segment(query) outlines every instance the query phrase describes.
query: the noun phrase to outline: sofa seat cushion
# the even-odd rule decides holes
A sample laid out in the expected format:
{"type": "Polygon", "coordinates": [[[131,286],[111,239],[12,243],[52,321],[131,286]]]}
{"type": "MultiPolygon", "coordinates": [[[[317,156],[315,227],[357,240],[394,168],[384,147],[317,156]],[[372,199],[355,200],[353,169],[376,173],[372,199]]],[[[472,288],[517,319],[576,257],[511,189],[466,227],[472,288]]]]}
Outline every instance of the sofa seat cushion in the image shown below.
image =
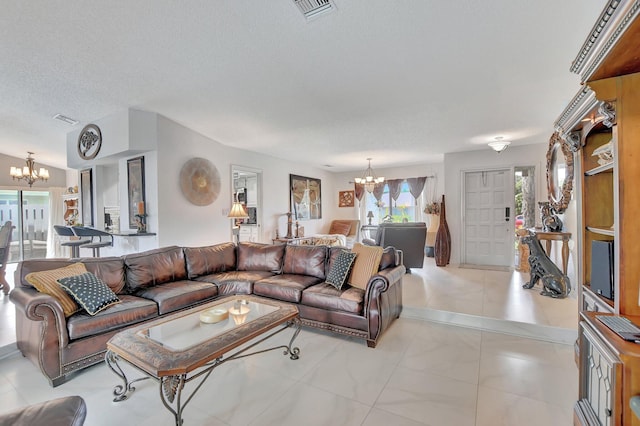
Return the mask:
{"type": "Polygon", "coordinates": [[[126,327],[158,316],[158,309],[156,303],[153,301],[130,295],[119,295],[121,303],[113,305],[93,316],[85,312],[80,312],[73,315],[67,319],[67,325],[69,337],[72,340],[104,333],[126,327]]]}
{"type": "Polygon", "coordinates": [[[254,283],[253,294],[288,302],[300,303],[303,290],[322,281],[321,279],[311,276],[287,274],[282,274],[260,280],[254,283]]]}
{"type": "Polygon", "coordinates": [[[262,271],[227,271],[229,272],[216,273],[198,277],[194,280],[213,283],[217,285],[219,294],[220,296],[238,294],[252,294],[254,282],[274,275],[274,272],[262,271]]]}
{"type": "Polygon", "coordinates": [[[337,310],[356,314],[363,315],[364,297],[364,290],[354,287],[346,286],[340,291],[332,285],[326,282],[315,285],[304,290],[302,296],[301,304],[328,310],[337,310]]]}
{"type": "Polygon", "coordinates": [[[182,280],[163,284],[138,291],[136,295],[143,298],[155,301],[158,306],[158,313],[162,315],[191,306],[207,301],[214,298],[218,295],[218,289],[215,284],[204,282],[186,280],[182,280]]]}

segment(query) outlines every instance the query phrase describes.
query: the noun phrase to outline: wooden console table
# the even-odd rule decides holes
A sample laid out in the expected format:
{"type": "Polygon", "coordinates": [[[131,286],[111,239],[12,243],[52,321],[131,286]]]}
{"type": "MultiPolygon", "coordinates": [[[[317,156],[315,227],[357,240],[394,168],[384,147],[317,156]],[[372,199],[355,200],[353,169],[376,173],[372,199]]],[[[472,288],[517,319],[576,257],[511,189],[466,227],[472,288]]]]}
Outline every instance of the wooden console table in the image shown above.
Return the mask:
{"type": "Polygon", "coordinates": [[[538,240],[545,242],[545,249],[548,256],[551,257],[551,245],[552,241],[562,241],[562,249],[561,253],[562,257],[562,269],[564,274],[567,274],[569,251],[568,242],[571,238],[571,233],[567,232],[547,232],[537,229],[531,229],[530,231],[535,234],[538,240]]]}

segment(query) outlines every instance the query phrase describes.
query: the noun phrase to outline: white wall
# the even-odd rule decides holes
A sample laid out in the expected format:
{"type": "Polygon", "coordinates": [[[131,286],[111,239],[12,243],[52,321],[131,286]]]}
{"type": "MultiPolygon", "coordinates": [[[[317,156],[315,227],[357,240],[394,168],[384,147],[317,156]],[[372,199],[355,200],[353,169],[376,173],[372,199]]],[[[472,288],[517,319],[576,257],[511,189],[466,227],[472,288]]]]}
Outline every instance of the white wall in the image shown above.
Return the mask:
{"type": "MultiPolygon", "coordinates": [[[[462,175],[463,171],[483,170],[524,166],[535,166],[536,182],[536,201],[547,201],[546,172],[546,155],[548,143],[544,143],[521,146],[511,146],[502,153],[497,153],[488,148],[482,150],[457,153],[445,154],[444,168],[445,172],[445,187],[447,220],[449,227],[452,241],[451,264],[456,265],[461,263],[462,233],[462,175]]],[[[572,240],[576,235],[575,202],[572,202],[564,216],[565,230],[572,233],[572,240]]],[[[539,215],[535,222],[540,223],[539,215]]],[[[553,248],[558,252],[558,246],[553,248]]],[[[575,257],[573,250],[571,256],[575,257]]]]}
{"type": "MultiPolygon", "coordinates": [[[[281,236],[286,233],[286,214],[289,210],[289,173],[322,179],[321,186],[323,204],[322,219],[299,222],[307,235],[320,232],[328,221],[333,220],[332,194],[336,192],[331,174],[322,170],[288,161],[226,146],[221,144],[164,117],[158,117],[157,193],[157,227],[152,228],[152,232],[159,232],[158,239],[159,246],[174,244],[186,246],[200,246],[231,240],[231,220],[226,217],[232,202],[231,164],[263,170],[263,201],[261,242],[271,242],[277,227],[281,236]],[[179,188],[179,174],[184,163],[194,157],[209,159],[217,168],[221,179],[221,187],[219,197],[209,206],[195,206],[184,197],[179,188]]],[[[148,173],[147,190],[153,185],[153,177],[148,173]]]]}

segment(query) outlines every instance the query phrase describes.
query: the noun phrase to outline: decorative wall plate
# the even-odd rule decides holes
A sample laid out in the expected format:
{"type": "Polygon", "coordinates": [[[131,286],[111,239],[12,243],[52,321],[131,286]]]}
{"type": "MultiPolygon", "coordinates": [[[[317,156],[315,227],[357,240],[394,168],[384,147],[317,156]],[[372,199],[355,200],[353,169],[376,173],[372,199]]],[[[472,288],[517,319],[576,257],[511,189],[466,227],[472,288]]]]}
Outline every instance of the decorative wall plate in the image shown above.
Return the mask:
{"type": "Polygon", "coordinates": [[[96,157],[100,150],[102,142],[102,137],[100,129],[96,124],[87,124],[82,130],[79,135],[77,145],[77,150],[80,157],[86,160],[90,160],[96,157]]]}
{"type": "Polygon", "coordinates": [[[183,166],[180,172],[180,188],[186,199],[193,204],[199,206],[205,206],[214,202],[220,193],[221,181],[219,173],[217,169],[209,160],[202,158],[194,158],[187,161],[183,166]]]}

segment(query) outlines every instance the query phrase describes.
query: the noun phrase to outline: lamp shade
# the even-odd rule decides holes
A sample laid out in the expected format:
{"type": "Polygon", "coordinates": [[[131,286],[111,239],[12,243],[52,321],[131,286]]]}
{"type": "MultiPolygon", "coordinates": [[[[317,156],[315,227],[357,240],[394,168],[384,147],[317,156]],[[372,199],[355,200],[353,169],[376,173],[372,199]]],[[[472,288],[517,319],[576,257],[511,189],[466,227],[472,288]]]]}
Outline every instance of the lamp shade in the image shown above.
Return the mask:
{"type": "Polygon", "coordinates": [[[243,218],[248,218],[249,216],[242,203],[235,201],[237,202],[234,202],[228,215],[228,218],[234,218],[238,219],[243,218]]]}

